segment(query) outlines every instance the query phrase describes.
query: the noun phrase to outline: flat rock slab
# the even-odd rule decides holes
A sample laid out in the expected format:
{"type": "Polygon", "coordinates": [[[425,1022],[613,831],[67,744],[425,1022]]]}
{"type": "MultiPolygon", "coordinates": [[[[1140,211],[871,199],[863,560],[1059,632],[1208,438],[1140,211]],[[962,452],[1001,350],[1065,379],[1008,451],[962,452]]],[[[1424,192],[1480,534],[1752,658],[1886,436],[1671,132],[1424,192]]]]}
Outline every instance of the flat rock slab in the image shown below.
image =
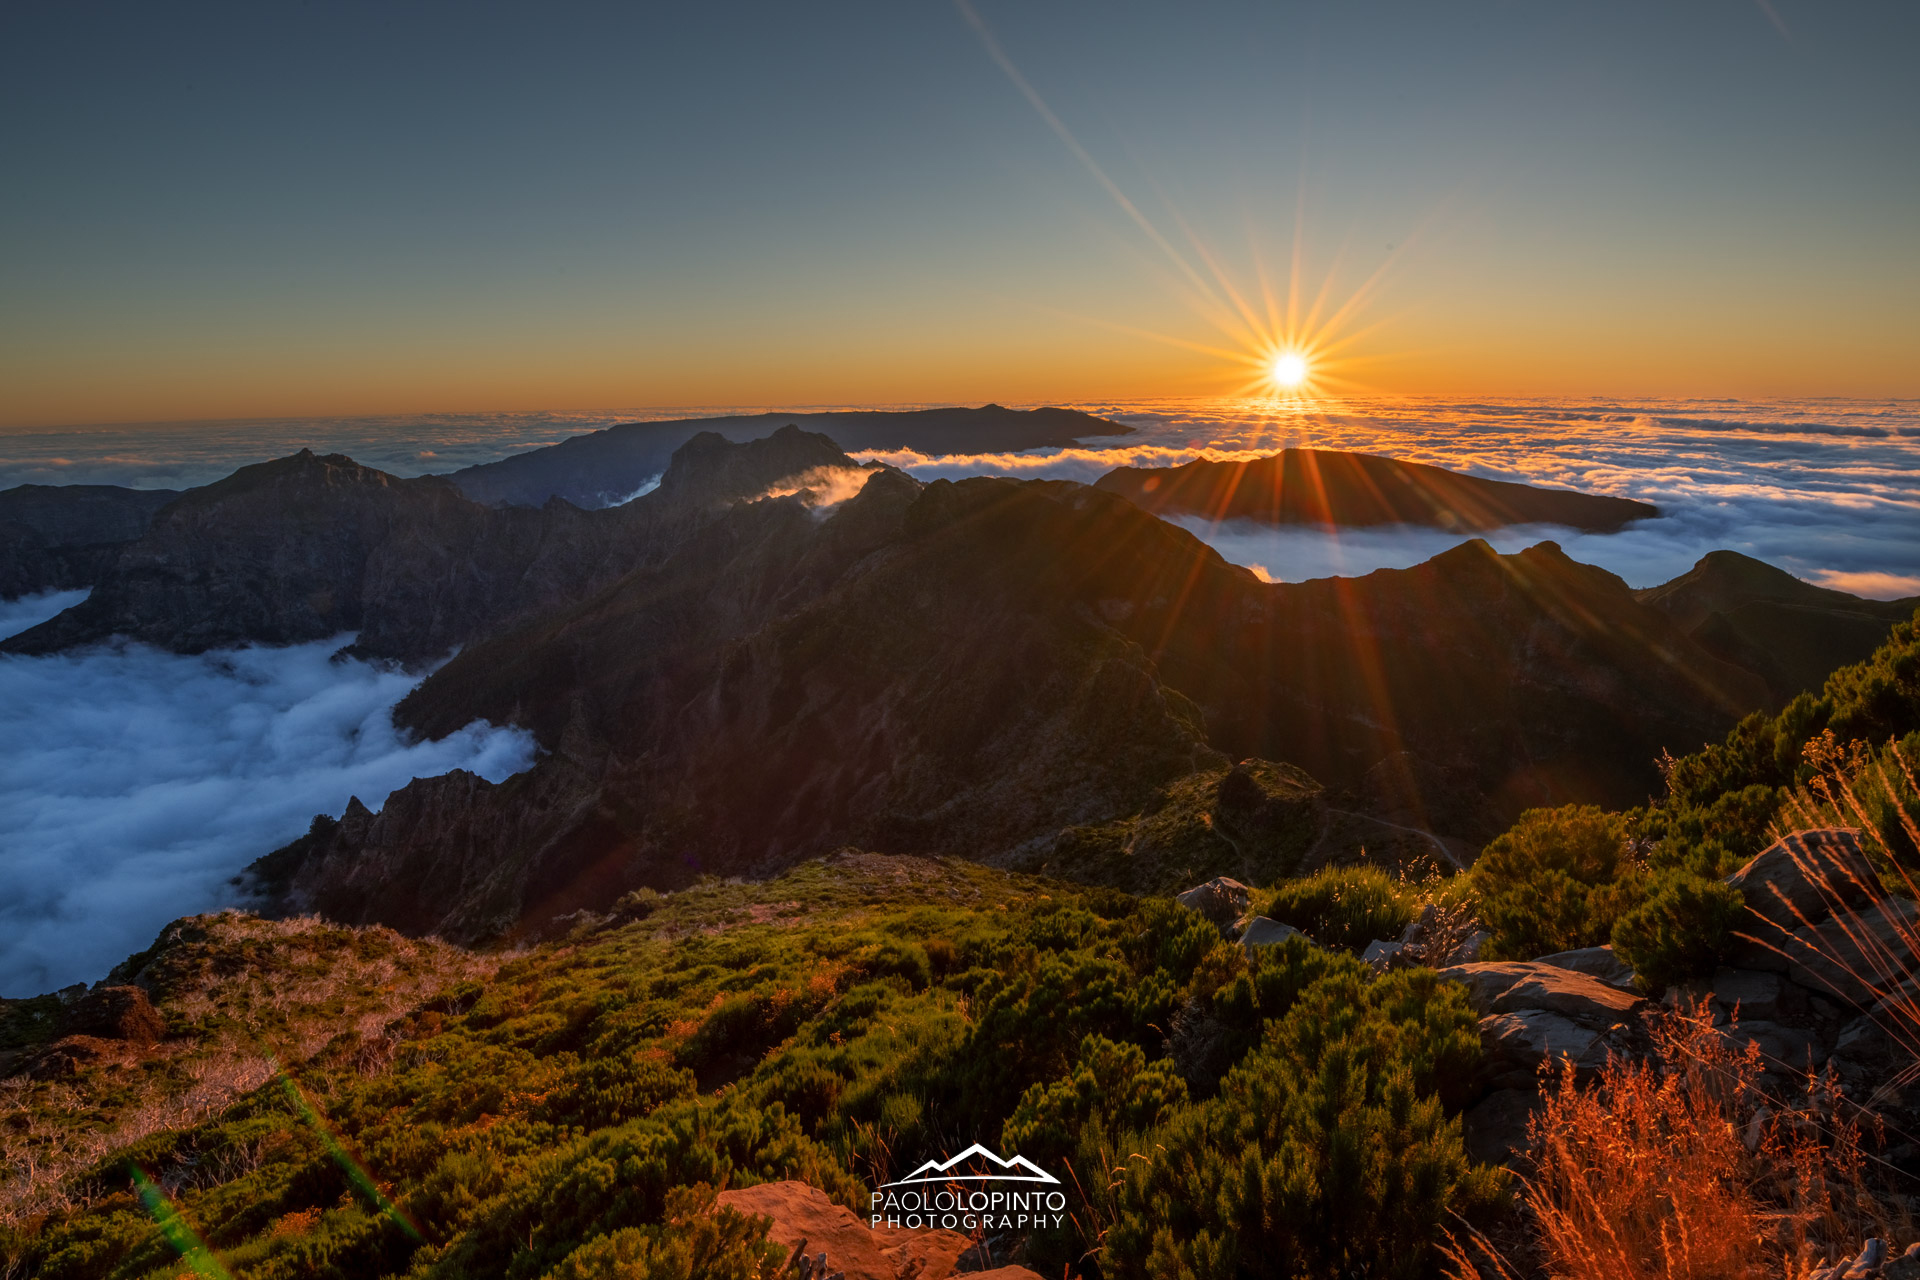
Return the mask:
{"type": "MultiPolygon", "coordinates": [[[[973,1243],[965,1234],[947,1230],[873,1229],[852,1211],[831,1201],[822,1190],[797,1181],[782,1181],[722,1192],[716,1198],[716,1208],[729,1207],[743,1213],[771,1217],[768,1239],[790,1251],[804,1239],[809,1256],[826,1251],[829,1272],[844,1271],[847,1280],[895,1280],[918,1261],[917,1280],[945,1280],[973,1243]]],[[[1012,1268],[1006,1280],[1031,1273],[1012,1268]]]]}
{"type": "Polygon", "coordinates": [[[1641,997],[1581,972],[1537,961],[1533,962],[1476,962],[1438,970],[1440,977],[1467,985],[1469,1005],[1482,1016],[1547,1011],[1599,1032],[1636,1015],[1646,1001],[1641,997]]]}
{"type": "Polygon", "coordinates": [[[1534,963],[1552,966],[1586,974],[1610,985],[1629,990],[1635,989],[1636,974],[1632,966],[1618,956],[1610,944],[1561,952],[1538,957],[1534,963]]]}

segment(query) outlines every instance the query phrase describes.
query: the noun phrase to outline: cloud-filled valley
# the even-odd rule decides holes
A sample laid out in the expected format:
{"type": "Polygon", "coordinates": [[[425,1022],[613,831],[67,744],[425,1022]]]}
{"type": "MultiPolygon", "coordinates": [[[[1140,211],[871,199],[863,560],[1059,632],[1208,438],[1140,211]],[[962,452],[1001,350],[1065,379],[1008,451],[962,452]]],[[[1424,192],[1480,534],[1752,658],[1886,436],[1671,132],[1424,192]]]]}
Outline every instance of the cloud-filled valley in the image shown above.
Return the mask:
{"type": "MultiPolygon", "coordinates": [[[[373,808],[410,779],[464,767],[496,781],[530,765],[534,749],[527,734],[475,724],[440,741],[408,743],[395,731],[389,712],[418,678],[330,658],[343,639],[312,644],[180,656],[130,644],[52,657],[0,657],[0,718],[10,729],[0,740],[0,995],[23,996],[101,977],[122,958],[147,945],[165,922],[221,903],[227,881],[249,861],[302,833],[315,813],[339,814],[352,794],[373,808]]],[[[0,605],[0,627],[10,634],[75,601],[79,592],[0,605]]]]}

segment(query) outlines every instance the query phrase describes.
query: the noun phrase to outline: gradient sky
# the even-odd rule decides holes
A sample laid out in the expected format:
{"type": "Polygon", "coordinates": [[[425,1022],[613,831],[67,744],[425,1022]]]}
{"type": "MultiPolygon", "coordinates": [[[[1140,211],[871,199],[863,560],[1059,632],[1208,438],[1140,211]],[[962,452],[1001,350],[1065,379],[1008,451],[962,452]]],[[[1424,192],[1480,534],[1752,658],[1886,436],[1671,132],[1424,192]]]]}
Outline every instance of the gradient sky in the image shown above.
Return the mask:
{"type": "Polygon", "coordinates": [[[1187,271],[1258,293],[1258,263],[1283,294],[1299,231],[1298,281],[1339,303],[1353,296],[1350,378],[1377,391],[1455,395],[1920,396],[1920,4],[1740,0],[1559,3],[1147,3],[977,0],[980,29],[950,0],[881,0],[863,4],[5,4],[0,25],[0,425],[211,417],[669,405],[1074,399],[1223,392],[1240,376],[1225,360],[1163,339],[1227,346],[1187,271]],[[1055,130],[1006,69],[1015,68],[1075,142],[1055,130]]]}

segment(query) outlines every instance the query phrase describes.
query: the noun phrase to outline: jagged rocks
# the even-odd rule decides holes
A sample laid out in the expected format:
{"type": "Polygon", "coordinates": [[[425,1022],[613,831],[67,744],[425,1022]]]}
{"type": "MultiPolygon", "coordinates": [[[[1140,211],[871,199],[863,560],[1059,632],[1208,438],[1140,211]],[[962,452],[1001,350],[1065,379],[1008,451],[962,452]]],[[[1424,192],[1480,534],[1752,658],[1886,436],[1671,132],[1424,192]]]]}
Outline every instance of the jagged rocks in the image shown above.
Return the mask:
{"type": "Polygon", "coordinates": [[[1250,890],[1245,884],[1227,877],[1217,877],[1176,895],[1176,901],[1202,915],[1225,931],[1244,915],[1250,902],[1250,890]]]}

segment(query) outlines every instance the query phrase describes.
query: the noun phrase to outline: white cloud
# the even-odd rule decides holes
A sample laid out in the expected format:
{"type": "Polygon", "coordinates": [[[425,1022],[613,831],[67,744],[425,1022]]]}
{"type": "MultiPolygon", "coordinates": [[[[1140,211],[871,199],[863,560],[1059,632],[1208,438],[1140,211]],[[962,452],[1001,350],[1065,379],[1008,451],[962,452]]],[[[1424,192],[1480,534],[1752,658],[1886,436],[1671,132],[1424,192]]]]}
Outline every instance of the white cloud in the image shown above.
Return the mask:
{"type": "MultiPolygon", "coordinates": [[[[147,945],[166,921],[221,904],[227,881],[251,860],[303,833],[315,812],[339,814],[352,794],[374,808],[411,779],[465,767],[496,781],[529,766],[534,755],[529,735],[476,723],[438,742],[405,743],[392,725],[391,709],[419,678],[329,658],[349,637],[279,649],[252,648],[186,657],[132,644],[48,657],[0,657],[0,799],[0,994],[22,996],[103,977],[113,964],[147,945]]],[[[21,602],[13,602],[10,626],[19,623],[21,602]]]]}

